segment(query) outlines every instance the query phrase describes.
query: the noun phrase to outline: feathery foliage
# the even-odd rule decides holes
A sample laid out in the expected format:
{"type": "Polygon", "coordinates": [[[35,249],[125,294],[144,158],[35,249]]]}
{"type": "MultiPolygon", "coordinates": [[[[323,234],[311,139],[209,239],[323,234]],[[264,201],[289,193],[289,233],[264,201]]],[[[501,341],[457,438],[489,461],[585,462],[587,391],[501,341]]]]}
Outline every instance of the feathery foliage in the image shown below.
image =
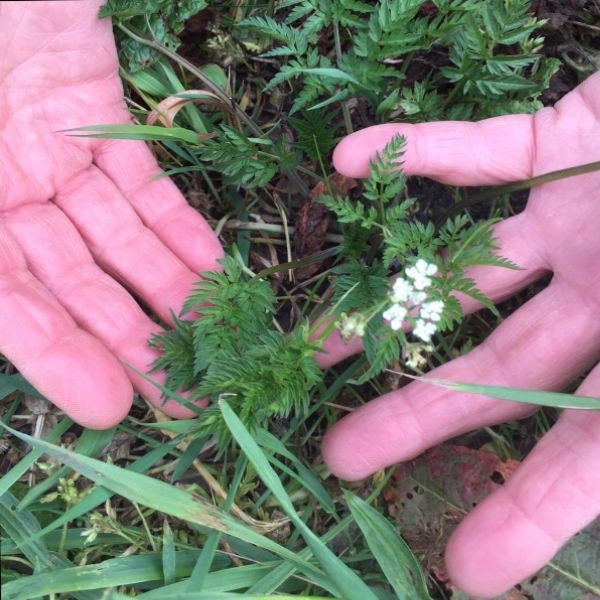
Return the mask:
{"type": "Polygon", "coordinates": [[[556,60],[542,58],[539,52],[543,40],[535,34],[544,22],[530,16],[530,0],[448,0],[426,3],[421,0],[381,0],[371,3],[354,0],[290,0],[277,4],[280,21],[268,16],[252,16],[240,23],[241,31],[268,37],[274,46],[262,56],[287,58],[269,83],[270,88],[293,78],[301,79],[303,88],[297,93],[291,112],[310,107],[323,98],[339,101],[354,96],[361,96],[371,103],[381,119],[400,114],[412,119],[479,118],[506,112],[533,111],[541,106],[537,99],[558,67],[556,60]],[[450,65],[429,70],[425,78],[417,77],[414,85],[400,88],[416,52],[435,51],[448,53],[450,65]],[[322,52],[318,43],[322,30],[332,27],[336,38],[336,64],[332,63],[329,55],[322,52]],[[316,68],[338,71],[335,80],[319,74],[316,68]]]}
{"type": "Polygon", "coordinates": [[[313,358],[319,347],[309,341],[309,328],[304,325],[285,335],[273,326],[275,299],[270,284],[265,280],[249,276],[238,261],[230,256],[222,260],[224,272],[206,272],[184,307],[184,313],[194,312],[197,320],[177,319],[175,329],[154,336],[150,344],[162,353],[154,365],[154,370],[167,370],[167,386],[171,391],[181,390],[190,392],[190,400],[209,398],[214,404],[203,412],[199,429],[217,437],[222,449],[231,441],[229,431],[215,402],[221,397],[225,397],[249,430],[267,426],[271,418],[288,416],[291,412],[300,415],[307,410],[311,390],[322,376],[313,358]]]}

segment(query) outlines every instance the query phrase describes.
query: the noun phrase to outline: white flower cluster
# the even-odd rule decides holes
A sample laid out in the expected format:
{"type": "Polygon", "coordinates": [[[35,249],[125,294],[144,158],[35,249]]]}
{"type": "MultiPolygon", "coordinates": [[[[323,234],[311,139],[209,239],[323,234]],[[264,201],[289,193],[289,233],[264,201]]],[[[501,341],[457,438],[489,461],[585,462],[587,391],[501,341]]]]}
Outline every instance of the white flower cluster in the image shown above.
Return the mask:
{"type": "Polygon", "coordinates": [[[390,322],[390,326],[394,331],[402,328],[404,321],[412,308],[419,307],[419,312],[413,330],[413,335],[428,343],[437,329],[437,323],[440,321],[444,306],[443,302],[439,300],[426,301],[428,297],[426,291],[432,284],[431,277],[437,272],[437,266],[419,258],[414,266],[406,269],[406,278],[400,277],[394,282],[390,298],[392,302],[391,306],[383,313],[383,318],[390,322]]]}

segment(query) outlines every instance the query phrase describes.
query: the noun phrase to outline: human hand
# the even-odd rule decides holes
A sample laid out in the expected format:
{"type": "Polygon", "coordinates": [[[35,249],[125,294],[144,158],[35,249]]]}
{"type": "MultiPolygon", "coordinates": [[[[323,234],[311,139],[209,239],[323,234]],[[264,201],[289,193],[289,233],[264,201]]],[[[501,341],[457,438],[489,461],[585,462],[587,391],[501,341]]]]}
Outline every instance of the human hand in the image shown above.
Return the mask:
{"type": "MultiPolygon", "coordinates": [[[[488,267],[474,268],[470,274],[484,293],[497,302],[509,296],[549,271],[554,274],[550,285],[504,321],[477,349],[431,372],[432,378],[525,388],[560,389],[599,360],[600,352],[600,176],[598,172],[534,187],[525,212],[499,223],[495,230],[501,254],[524,268],[520,271],[488,267]]],[[[469,594],[488,597],[498,595],[546,564],[566,541],[600,514],[600,413],[566,410],[507,483],[477,506],[452,535],[445,555],[452,582],[469,594]]],[[[403,169],[408,174],[424,175],[452,185],[481,185],[505,183],[564,168],[600,160],[600,74],[595,74],[551,108],[545,108],[534,115],[505,116],[476,123],[443,122],[414,125],[391,124],[367,128],[344,139],[335,150],[334,163],[339,172],[350,177],[366,177],[369,161],[398,132],[408,137],[403,169]]],[[[384,467],[410,459],[442,441],[477,428],[529,415],[533,407],[474,395],[462,394],[415,382],[368,403],[340,421],[327,433],[323,445],[324,459],[334,474],[349,480],[361,479],[384,467]]],[[[600,396],[600,365],[596,366],[577,390],[582,395],[600,396]]],[[[345,348],[338,336],[327,343],[333,362],[358,350],[357,343],[345,348]]],[[[460,298],[467,313],[481,308],[473,300],[460,298]]]]}
{"type": "MultiPolygon", "coordinates": [[[[150,319],[127,290],[143,300],[165,322],[170,322],[170,309],[178,312],[201,271],[215,268],[223,250],[207,223],[192,209],[169,179],[149,180],[160,171],[149,149],[141,142],[68,137],[62,130],[92,124],[129,122],[118,72],[118,62],[110,21],[98,19],[99,0],[50,2],[0,2],[0,233],[0,350],[38,390],[81,425],[105,429],[121,420],[130,409],[134,388],[168,414],[181,417],[192,413],[173,400],[161,407],[160,390],[121,364],[123,360],[145,373],[157,355],[148,345],[148,338],[161,328],[150,319]]],[[[158,373],[153,379],[164,381],[158,373]]]]}

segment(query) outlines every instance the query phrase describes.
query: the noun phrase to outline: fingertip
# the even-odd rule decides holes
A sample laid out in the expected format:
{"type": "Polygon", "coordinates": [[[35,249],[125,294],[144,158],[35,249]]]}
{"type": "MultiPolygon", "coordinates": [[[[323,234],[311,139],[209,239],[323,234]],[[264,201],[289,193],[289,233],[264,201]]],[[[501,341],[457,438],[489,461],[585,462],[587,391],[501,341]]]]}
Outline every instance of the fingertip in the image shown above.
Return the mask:
{"type": "Polygon", "coordinates": [[[377,470],[369,461],[369,454],[362,446],[361,439],[352,433],[353,426],[356,421],[351,414],[335,425],[325,434],[322,443],[322,456],[326,465],[333,474],[341,479],[348,481],[357,481],[367,477],[377,470]]]}
{"type": "Polygon", "coordinates": [[[460,524],[450,538],[446,548],[445,559],[447,570],[451,580],[459,589],[473,597],[482,598],[494,598],[503,594],[515,585],[534,573],[551,559],[557,549],[553,541],[549,538],[515,506],[504,488],[500,488],[480,503],[460,524]],[[524,548],[530,549],[525,553],[524,548]]]}
{"type": "Polygon", "coordinates": [[[81,330],[76,330],[70,339],[66,339],[45,356],[41,364],[35,364],[30,377],[28,377],[29,367],[25,366],[22,372],[33,384],[43,394],[77,423],[87,428],[100,430],[112,427],[124,419],[130,410],[133,399],[133,387],[125,372],[105,347],[81,330]]]}
{"type": "Polygon", "coordinates": [[[389,143],[396,134],[406,135],[412,125],[398,124],[384,124],[369,127],[353,133],[345,137],[335,148],[333,154],[333,163],[336,170],[344,176],[354,178],[364,178],[368,176],[370,171],[370,164],[378,153],[389,143]]]}
{"type": "MultiPolygon", "coordinates": [[[[482,555],[479,548],[474,547],[471,543],[465,544],[463,538],[458,529],[450,538],[446,546],[444,557],[447,573],[452,584],[470,597],[477,598],[491,598],[498,594],[491,592],[490,580],[487,569],[480,564],[482,555]]],[[[499,590],[499,594],[506,590],[499,590]]]]}

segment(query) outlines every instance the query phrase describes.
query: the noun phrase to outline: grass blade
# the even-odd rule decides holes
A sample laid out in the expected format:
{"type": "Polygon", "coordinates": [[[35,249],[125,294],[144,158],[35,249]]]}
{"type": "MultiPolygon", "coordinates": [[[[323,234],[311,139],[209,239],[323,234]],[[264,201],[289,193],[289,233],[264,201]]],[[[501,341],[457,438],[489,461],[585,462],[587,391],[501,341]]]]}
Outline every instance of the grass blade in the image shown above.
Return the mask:
{"type": "Polygon", "coordinates": [[[30,396],[37,398],[42,398],[41,394],[32,386],[19,374],[8,375],[6,374],[0,374],[0,399],[4,398],[14,391],[20,391],[30,396]]]}
{"type": "Polygon", "coordinates": [[[288,517],[293,521],[324,570],[328,573],[342,597],[348,600],[375,600],[376,596],[356,574],[336,556],[332,552],[305,524],[298,516],[292,502],[275,472],[263,452],[239,418],[224,400],[220,400],[219,405],[226,423],[235,439],[263,482],[271,491],[288,517]]]}
{"type": "Polygon", "coordinates": [[[259,429],[255,434],[255,437],[260,446],[268,450],[274,454],[279,454],[289,460],[297,471],[295,473],[286,468],[278,461],[274,461],[280,468],[284,468],[289,475],[294,478],[313,494],[320,504],[323,509],[330,514],[335,514],[335,507],[331,497],[314,474],[300,462],[297,457],[288,450],[283,443],[269,432],[263,429],[259,429]]]}
{"type": "MultiPolygon", "coordinates": [[[[220,509],[201,499],[195,499],[189,494],[162,481],[84,456],[37,439],[12,429],[1,423],[0,425],[19,438],[42,450],[96,483],[132,501],[196,525],[228,534],[268,550],[292,563],[316,583],[328,591],[336,590],[332,582],[309,562],[299,558],[297,554],[255,531],[220,509]]],[[[369,592],[368,588],[355,576],[357,581],[369,592]]],[[[374,596],[367,595],[362,597],[366,600],[374,596]]]]}
{"type": "Polygon", "coordinates": [[[391,584],[398,598],[404,600],[429,600],[429,594],[421,566],[406,543],[387,519],[368,503],[354,495],[346,492],[345,496],[349,507],[368,545],[390,584],[391,584]]]}
{"type": "MultiPolygon", "coordinates": [[[[4,600],[36,598],[46,597],[52,594],[79,592],[86,590],[98,590],[125,585],[132,585],[150,582],[160,582],[163,578],[164,567],[162,554],[156,553],[149,553],[138,556],[129,556],[110,559],[98,564],[66,568],[45,573],[41,573],[21,578],[2,586],[2,596],[4,600]]],[[[198,551],[183,551],[176,554],[177,567],[173,574],[178,578],[187,577],[198,555],[198,551]]]]}
{"type": "MultiPolygon", "coordinates": [[[[40,450],[33,450],[24,457],[7,473],[0,479],[0,496],[7,492],[32,466],[44,453],[40,450]]],[[[56,425],[48,435],[47,438],[50,441],[55,441],[73,425],[73,421],[67,418],[56,425]]]]}
{"type": "MultiPolygon", "coordinates": [[[[88,456],[95,456],[101,452],[109,443],[115,434],[116,427],[106,430],[97,430],[85,429],[77,441],[75,450],[79,453],[88,456]]],[[[42,496],[47,491],[58,483],[60,479],[68,475],[69,469],[63,467],[40,482],[28,491],[21,501],[19,507],[23,509],[42,496]]]]}
{"type": "Polygon", "coordinates": [[[108,139],[142,140],[151,141],[177,141],[197,145],[200,143],[200,139],[194,131],[179,127],[166,128],[158,126],[146,125],[116,124],[99,124],[64,130],[60,131],[74,137],[82,137],[108,139]]]}
{"type": "Polygon", "coordinates": [[[600,410],[600,397],[592,397],[554,392],[516,388],[454,382],[425,377],[423,378],[414,378],[420,381],[448,389],[453,391],[484,395],[499,399],[549,407],[588,410],[600,410]]]}
{"type": "Polygon", "coordinates": [[[163,536],[162,559],[162,567],[165,586],[174,582],[176,577],[176,560],[177,558],[174,544],[173,533],[166,518],[163,523],[163,536]]]}
{"type": "MultiPolygon", "coordinates": [[[[11,539],[34,567],[35,571],[49,571],[44,577],[53,578],[57,570],[73,566],[67,559],[57,554],[48,551],[43,541],[39,539],[40,526],[37,520],[30,512],[19,510],[17,506],[17,499],[8,492],[0,496],[0,525],[3,531],[7,533],[11,539]]],[[[18,595],[10,595],[10,586],[19,586],[23,577],[9,582],[2,586],[2,600],[9,600],[13,598],[31,598],[36,596],[18,595]]],[[[77,600],[96,600],[97,595],[89,593],[82,592],[74,595],[77,600]]]]}

